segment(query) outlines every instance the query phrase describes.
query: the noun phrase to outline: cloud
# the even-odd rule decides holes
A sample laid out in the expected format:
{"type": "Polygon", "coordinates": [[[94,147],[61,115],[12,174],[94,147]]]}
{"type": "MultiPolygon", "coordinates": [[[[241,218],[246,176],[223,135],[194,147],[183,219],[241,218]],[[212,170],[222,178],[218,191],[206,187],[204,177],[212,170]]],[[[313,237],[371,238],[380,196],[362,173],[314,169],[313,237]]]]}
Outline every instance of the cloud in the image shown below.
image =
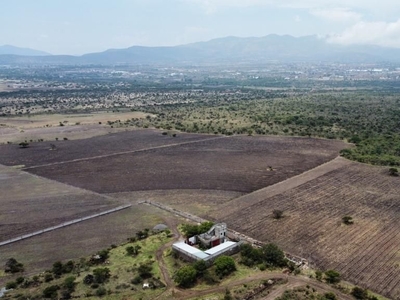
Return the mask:
{"type": "Polygon", "coordinates": [[[335,22],[356,22],[361,20],[362,16],[362,15],[351,10],[347,8],[336,8],[332,9],[313,9],[309,12],[313,15],[328,21],[335,22]]]}
{"type": "Polygon", "coordinates": [[[340,34],[333,35],[328,38],[328,42],[346,45],[355,44],[366,44],[400,48],[400,19],[395,22],[365,22],[361,21],[350,27],[346,29],[340,34]]]}
{"type": "Polygon", "coordinates": [[[301,17],[298,15],[296,15],[294,19],[295,23],[296,21],[297,23],[302,21],[301,17]]]}
{"type": "MultiPolygon", "coordinates": [[[[374,0],[298,0],[179,0],[182,2],[193,3],[201,7],[208,13],[214,13],[227,7],[241,7],[264,6],[270,6],[286,8],[311,10],[321,10],[321,12],[332,9],[337,13],[345,14],[346,10],[339,11],[334,8],[341,7],[348,8],[348,12],[355,11],[365,11],[372,14],[381,13],[392,13],[395,11],[400,11],[400,2],[397,0],[382,0],[378,1],[374,0]]],[[[356,17],[355,15],[351,15],[352,17],[356,17]]]]}

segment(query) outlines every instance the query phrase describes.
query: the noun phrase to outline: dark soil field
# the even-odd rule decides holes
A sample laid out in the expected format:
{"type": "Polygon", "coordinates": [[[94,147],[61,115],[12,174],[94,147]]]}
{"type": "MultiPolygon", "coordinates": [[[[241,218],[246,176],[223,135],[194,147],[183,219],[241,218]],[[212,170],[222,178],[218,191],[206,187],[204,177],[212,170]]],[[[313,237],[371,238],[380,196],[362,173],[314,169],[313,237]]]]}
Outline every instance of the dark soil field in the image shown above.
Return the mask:
{"type": "Polygon", "coordinates": [[[234,229],[266,242],[274,242],[289,252],[307,258],[312,265],[322,269],[334,269],[342,273],[345,278],[354,283],[394,299],[400,299],[400,178],[388,176],[387,169],[350,162],[343,159],[343,163],[325,174],[305,182],[294,188],[289,188],[291,179],[287,183],[288,189],[277,194],[273,190],[274,186],[258,192],[240,197],[218,207],[211,215],[216,219],[225,221],[234,229]],[[284,217],[279,220],[272,219],[272,212],[275,208],[284,211],[284,217]],[[353,218],[354,224],[345,226],[342,222],[342,217],[347,215],[353,218]]]}
{"type": "MultiPolygon", "coordinates": [[[[232,137],[198,136],[182,134],[180,138],[165,137],[160,134],[154,136],[156,140],[174,141],[176,144],[135,152],[88,159],[44,166],[39,166],[54,161],[62,162],[74,159],[72,151],[66,151],[71,154],[65,157],[58,154],[56,158],[49,159],[46,155],[38,155],[34,161],[30,157],[29,152],[33,149],[23,149],[16,151],[9,151],[8,158],[4,163],[37,165],[37,167],[27,169],[29,172],[75,186],[91,190],[100,193],[114,193],[147,190],[196,189],[221,190],[248,193],[278,182],[308,170],[328,161],[337,156],[340,149],[347,147],[344,143],[337,141],[303,138],[259,137],[238,136],[232,137]],[[21,159],[19,155],[23,151],[25,160],[21,159]],[[198,142],[198,138],[205,139],[198,142]]],[[[96,142],[97,146],[96,153],[103,153],[112,149],[116,150],[113,144],[109,145],[100,136],[106,150],[101,150],[102,146],[101,142],[96,142]]],[[[135,132],[130,132],[132,148],[135,147],[135,132]]],[[[122,134],[120,138],[128,140],[122,134]]],[[[138,130],[138,135],[144,134],[138,130]]],[[[72,147],[78,152],[78,147],[72,147]]],[[[124,151],[129,147],[125,145],[124,151]]],[[[90,155],[87,151],[86,158],[90,155]]]]}
{"type": "Polygon", "coordinates": [[[195,141],[212,137],[214,136],[194,134],[179,134],[175,137],[161,135],[162,131],[152,130],[135,130],[99,136],[87,139],[71,140],[48,141],[30,144],[29,148],[21,149],[17,144],[5,145],[0,145],[0,164],[11,166],[18,165],[23,165],[27,167],[60,162],[106,155],[129,151],[134,151],[167,145],[195,141]],[[50,144],[56,145],[56,150],[50,150],[50,144]]]}
{"type": "Polygon", "coordinates": [[[3,241],[36,231],[60,224],[64,222],[95,214],[119,206],[122,201],[112,200],[108,197],[53,181],[35,176],[25,172],[6,167],[0,165],[0,241],[3,241]]]}

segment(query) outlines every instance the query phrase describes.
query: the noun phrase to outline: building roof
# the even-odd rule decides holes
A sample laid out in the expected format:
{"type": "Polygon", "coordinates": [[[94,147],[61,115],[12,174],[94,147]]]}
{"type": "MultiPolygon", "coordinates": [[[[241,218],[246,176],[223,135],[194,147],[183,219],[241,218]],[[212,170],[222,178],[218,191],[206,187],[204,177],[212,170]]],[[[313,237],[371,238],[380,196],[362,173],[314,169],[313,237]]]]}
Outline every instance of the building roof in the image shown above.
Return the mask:
{"type": "Polygon", "coordinates": [[[230,241],[226,241],[226,242],[214,247],[209,249],[205,251],[206,254],[211,255],[224,250],[236,244],[235,242],[230,241]]]}
{"type": "Polygon", "coordinates": [[[183,242],[178,242],[180,243],[175,243],[173,246],[181,250],[197,257],[201,259],[203,259],[209,256],[210,255],[198,249],[187,244],[183,242]]]}

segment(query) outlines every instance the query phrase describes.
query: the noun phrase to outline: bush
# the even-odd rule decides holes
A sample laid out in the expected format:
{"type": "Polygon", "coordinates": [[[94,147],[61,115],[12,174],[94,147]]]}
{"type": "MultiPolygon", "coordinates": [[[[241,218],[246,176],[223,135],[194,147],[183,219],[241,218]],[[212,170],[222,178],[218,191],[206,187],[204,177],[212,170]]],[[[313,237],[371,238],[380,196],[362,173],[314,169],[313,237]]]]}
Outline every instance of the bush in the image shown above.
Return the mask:
{"type": "Polygon", "coordinates": [[[42,292],[44,298],[50,298],[52,299],[57,298],[58,294],[58,290],[60,289],[58,285],[53,285],[48,287],[43,290],[43,294],[42,292]]]}
{"type": "Polygon", "coordinates": [[[324,294],[324,298],[328,300],[335,300],[337,299],[336,294],[333,293],[333,292],[329,292],[324,294]]]}
{"type": "Polygon", "coordinates": [[[262,247],[261,250],[263,258],[264,261],[271,266],[282,267],[286,266],[287,262],[285,258],[284,252],[276,245],[274,244],[267,244],[262,247]]]}
{"type": "Polygon", "coordinates": [[[141,284],[139,283],[143,282],[143,278],[139,275],[138,275],[134,277],[131,281],[132,284],[136,285],[137,284],[141,284]]]}
{"type": "Polygon", "coordinates": [[[342,222],[346,225],[350,225],[354,224],[353,218],[350,216],[346,216],[342,217],[342,222]]]}
{"type": "Polygon", "coordinates": [[[351,295],[357,299],[361,300],[368,299],[368,291],[362,288],[356,286],[356,287],[353,288],[351,292],[351,295]]]}
{"type": "Polygon", "coordinates": [[[139,275],[141,277],[144,279],[146,278],[150,278],[152,275],[152,266],[148,264],[141,264],[138,269],[139,275]]]}
{"type": "Polygon", "coordinates": [[[96,293],[95,291],[96,296],[101,297],[107,294],[107,290],[103,287],[99,287],[96,291],[96,293]]]}
{"type": "Polygon", "coordinates": [[[340,277],[340,273],[334,270],[329,270],[325,272],[325,279],[327,282],[332,284],[339,283],[341,279],[340,277]]]}
{"type": "Polygon", "coordinates": [[[24,270],[23,264],[18,262],[16,259],[12,258],[8,259],[5,265],[5,272],[8,273],[14,273],[23,272],[24,270]]]}
{"type": "Polygon", "coordinates": [[[111,275],[110,274],[110,270],[107,268],[97,268],[93,270],[94,281],[99,284],[103,283],[108,280],[108,279],[111,275]]]}
{"type": "Polygon", "coordinates": [[[19,284],[23,283],[25,279],[25,278],[21,276],[22,277],[18,277],[16,280],[16,283],[19,284]]]}
{"type": "Polygon", "coordinates": [[[273,210],[272,214],[274,219],[281,219],[283,216],[283,211],[281,210],[273,210]]]}
{"type": "Polygon", "coordinates": [[[52,275],[53,274],[47,273],[44,275],[44,280],[45,282],[49,282],[53,280],[54,279],[52,275]]]}
{"type": "Polygon", "coordinates": [[[89,285],[93,283],[94,283],[95,280],[93,275],[91,274],[89,274],[85,276],[83,280],[83,283],[89,285]]]}
{"type": "Polygon", "coordinates": [[[221,256],[217,258],[214,263],[215,265],[215,271],[218,276],[223,277],[230,275],[232,272],[236,271],[236,267],[235,262],[231,257],[227,256],[221,256]]]}
{"type": "Polygon", "coordinates": [[[10,289],[14,289],[17,288],[17,283],[13,281],[7,283],[5,288],[8,290],[10,289]]]}
{"type": "Polygon", "coordinates": [[[193,266],[189,265],[188,265],[181,268],[176,272],[174,276],[174,280],[180,287],[184,287],[186,288],[192,286],[195,282],[197,274],[196,270],[193,266]]]}

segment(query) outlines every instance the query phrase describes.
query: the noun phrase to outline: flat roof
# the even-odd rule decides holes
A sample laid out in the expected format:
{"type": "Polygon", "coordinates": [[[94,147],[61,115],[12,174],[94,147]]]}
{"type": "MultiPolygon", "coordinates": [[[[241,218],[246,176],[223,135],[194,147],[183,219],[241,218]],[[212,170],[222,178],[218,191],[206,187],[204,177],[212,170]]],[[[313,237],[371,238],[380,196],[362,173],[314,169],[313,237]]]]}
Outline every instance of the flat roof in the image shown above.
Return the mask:
{"type": "Polygon", "coordinates": [[[236,242],[228,241],[226,242],[221,244],[215,247],[209,249],[204,252],[208,254],[210,255],[214,254],[225,249],[230,247],[236,244],[236,242]]]}
{"type": "Polygon", "coordinates": [[[187,244],[183,242],[180,242],[178,243],[173,244],[173,246],[182,250],[199,258],[203,259],[209,256],[210,255],[198,249],[187,244]]]}

